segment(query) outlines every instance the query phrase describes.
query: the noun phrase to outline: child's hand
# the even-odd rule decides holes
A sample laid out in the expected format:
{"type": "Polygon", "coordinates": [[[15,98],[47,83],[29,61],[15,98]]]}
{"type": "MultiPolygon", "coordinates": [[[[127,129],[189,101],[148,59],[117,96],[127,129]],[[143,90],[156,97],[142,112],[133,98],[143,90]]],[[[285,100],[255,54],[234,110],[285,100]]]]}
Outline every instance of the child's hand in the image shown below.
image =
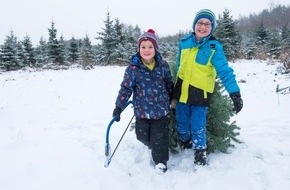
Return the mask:
{"type": "Polygon", "coordinates": [[[233,102],[234,107],[234,111],[237,113],[240,112],[243,107],[243,100],[242,100],[240,92],[237,92],[230,94],[230,96],[233,102]]]}

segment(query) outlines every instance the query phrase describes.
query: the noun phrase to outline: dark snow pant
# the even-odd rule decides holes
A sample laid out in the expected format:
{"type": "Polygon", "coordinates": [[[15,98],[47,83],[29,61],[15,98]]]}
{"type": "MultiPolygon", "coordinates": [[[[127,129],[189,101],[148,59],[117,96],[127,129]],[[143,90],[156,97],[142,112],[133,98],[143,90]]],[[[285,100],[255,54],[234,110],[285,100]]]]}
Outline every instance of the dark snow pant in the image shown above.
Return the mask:
{"type": "Polygon", "coordinates": [[[136,118],[136,123],[135,130],[137,138],[140,141],[150,148],[152,151],[152,156],[153,160],[156,164],[159,163],[166,163],[169,159],[169,147],[168,120],[167,116],[157,120],[149,119],[144,119],[136,118]]]}

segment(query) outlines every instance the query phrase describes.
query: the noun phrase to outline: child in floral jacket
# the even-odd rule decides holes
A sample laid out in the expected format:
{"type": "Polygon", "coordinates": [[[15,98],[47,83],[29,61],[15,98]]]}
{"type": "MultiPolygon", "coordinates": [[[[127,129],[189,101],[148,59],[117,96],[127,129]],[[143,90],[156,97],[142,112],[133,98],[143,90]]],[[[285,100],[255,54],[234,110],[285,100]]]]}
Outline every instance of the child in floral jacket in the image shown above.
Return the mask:
{"type": "Polygon", "coordinates": [[[151,149],[154,164],[157,171],[166,172],[167,168],[167,162],[169,159],[169,153],[168,120],[168,116],[170,109],[170,103],[172,98],[173,86],[172,77],[168,63],[163,59],[158,51],[158,47],[157,38],[154,30],[150,29],[141,35],[138,40],[138,52],[132,57],[130,65],[126,68],[122,83],[115,103],[116,107],[113,112],[113,116],[116,116],[116,121],[120,120],[121,111],[126,105],[126,104],[133,93],[133,100],[134,114],[136,118],[136,123],[135,130],[137,139],[143,143],[151,149]]]}

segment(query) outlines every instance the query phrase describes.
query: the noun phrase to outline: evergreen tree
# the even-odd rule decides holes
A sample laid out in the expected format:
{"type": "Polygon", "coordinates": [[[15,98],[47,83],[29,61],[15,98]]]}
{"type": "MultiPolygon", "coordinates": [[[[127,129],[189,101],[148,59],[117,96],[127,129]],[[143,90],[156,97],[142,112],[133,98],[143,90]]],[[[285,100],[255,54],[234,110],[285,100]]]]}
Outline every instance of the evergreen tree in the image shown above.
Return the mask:
{"type": "Polygon", "coordinates": [[[24,61],[24,65],[27,65],[31,67],[35,67],[36,60],[35,58],[35,54],[33,46],[29,36],[25,36],[23,41],[22,43],[23,47],[24,61]]]}
{"type": "Polygon", "coordinates": [[[103,53],[103,46],[101,44],[97,44],[94,48],[95,52],[95,55],[96,65],[104,65],[103,59],[104,60],[105,60],[105,56],[101,53],[103,53]]]}
{"type": "Polygon", "coordinates": [[[119,28],[116,24],[115,26],[118,36],[120,35],[120,44],[119,42],[116,49],[117,55],[116,60],[118,64],[128,64],[131,57],[133,55],[137,52],[137,42],[139,35],[140,37],[141,32],[140,28],[138,26],[134,27],[133,27],[129,25],[122,24],[119,28]],[[121,28],[121,32],[117,32],[120,30],[121,28]]]}
{"type": "Polygon", "coordinates": [[[264,25],[264,24],[263,20],[258,27],[255,32],[255,38],[256,36],[255,40],[257,48],[257,57],[255,58],[261,59],[265,59],[266,57],[265,53],[266,55],[265,44],[268,36],[268,32],[267,29],[264,25]]]}
{"type": "Polygon", "coordinates": [[[17,39],[15,36],[13,30],[12,32],[11,30],[10,35],[7,35],[3,45],[2,44],[0,54],[1,59],[1,63],[0,68],[6,71],[15,70],[20,68],[17,61],[18,61],[17,56],[17,39]]]}
{"type": "Polygon", "coordinates": [[[127,51],[125,51],[126,53],[126,55],[122,55],[127,58],[131,58],[131,56],[137,52],[138,46],[137,48],[137,43],[138,39],[141,34],[141,30],[137,25],[133,27],[134,26],[129,25],[125,25],[124,29],[124,33],[126,37],[125,42],[125,46],[127,51]]]}
{"type": "Polygon", "coordinates": [[[269,33],[266,40],[265,47],[266,51],[268,55],[271,59],[278,59],[282,48],[281,44],[281,40],[280,31],[276,29],[274,31],[274,29],[270,31],[269,32],[269,33]]]}
{"type": "Polygon", "coordinates": [[[229,148],[234,146],[233,142],[238,143],[242,143],[237,137],[239,134],[238,130],[240,129],[235,122],[230,122],[230,120],[233,115],[233,109],[232,111],[233,106],[230,99],[224,92],[225,90],[221,84],[219,80],[217,80],[211,102],[211,105],[208,110],[207,119],[207,126],[206,124],[207,132],[207,152],[211,153],[212,152],[218,151],[226,153],[229,148]]]}
{"type": "Polygon", "coordinates": [[[280,62],[282,63],[285,70],[285,73],[289,73],[290,67],[290,59],[289,61],[290,53],[290,29],[288,28],[287,27],[288,23],[282,27],[281,33],[282,45],[281,54],[279,58],[280,62]]]}
{"type": "Polygon", "coordinates": [[[49,38],[47,46],[48,49],[48,53],[49,59],[52,63],[56,63],[60,64],[63,63],[63,60],[61,56],[61,51],[59,41],[57,39],[57,29],[55,29],[54,24],[54,23],[52,20],[51,26],[52,27],[48,29],[49,34],[49,38]]]}
{"type": "Polygon", "coordinates": [[[290,29],[286,26],[288,26],[288,22],[287,24],[284,24],[281,30],[281,34],[282,46],[282,53],[283,53],[288,51],[289,53],[290,49],[290,29]]]}
{"type": "Polygon", "coordinates": [[[241,46],[240,58],[253,59],[255,59],[256,54],[256,50],[257,48],[255,44],[253,32],[246,32],[242,34],[241,35],[242,39],[241,46]]]}
{"type": "Polygon", "coordinates": [[[83,41],[81,51],[81,65],[82,65],[84,69],[89,69],[93,67],[93,56],[94,58],[93,54],[91,42],[88,36],[87,34],[83,41]]]}
{"type": "Polygon", "coordinates": [[[115,19],[114,29],[115,31],[115,38],[119,44],[124,44],[125,40],[125,38],[126,38],[124,34],[123,35],[124,28],[123,24],[120,23],[119,19],[115,19]]]}
{"type": "Polygon", "coordinates": [[[19,67],[20,68],[27,66],[29,66],[25,64],[25,60],[24,51],[22,45],[22,44],[20,41],[16,43],[16,54],[17,64],[19,67]]]}
{"type": "Polygon", "coordinates": [[[66,43],[63,36],[61,35],[59,42],[59,52],[58,63],[61,64],[65,64],[65,60],[67,60],[66,44],[66,43]]]}
{"type": "Polygon", "coordinates": [[[256,35],[257,39],[258,39],[256,43],[258,44],[256,45],[263,46],[266,42],[266,41],[268,34],[267,29],[264,25],[264,24],[263,20],[258,27],[256,31],[256,35]]]}
{"type": "Polygon", "coordinates": [[[113,22],[110,17],[110,13],[108,11],[106,20],[104,21],[105,25],[105,28],[101,28],[103,29],[103,32],[99,32],[98,35],[98,37],[96,39],[101,41],[101,43],[99,47],[98,55],[97,59],[104,65],[108,65],[112,64],[113,59],[112,55],[114,52],[117,46],[118,42],[116,38],[116,33],[113,22]]]}
{"type": "Polygon", "coordinates": [[[41,67],[48,63],[49,61],[47,46],[47,44],[43,37],[41,37],[39,43],[40,44],[36,47],[35,51],[36,57],[36,65],[37,67],[41,67]]]}
{"type": "Polygon", "coordinates": [[[125,47],[126,45],[126,38],[124,34],[123,35],[124,28],[123,24],[120,23],[119,19],[115,19],[114,29],[115,31],[116,36],[114,37],[118,43],[116,44],[116,48],[113,54],[112,55],[113,62],[119,64],[128,62],[128,57],[127,59],[126,54],[127,48],[125,47]]]}
{"type": "Polygon", "coordinates": [[[159,50],[164,59],[171,60],[175,62],[177,57],[178,47],[178,43],[181,37],[185,35],[184,33],[180,34],[176,34],[178,35],[164,37],[159,39],[159,44],[160,50],[159,50]]]}
{"type": "Polygon", "coordinates": [[[223,13],[223,17],[219,16],[219,22],[216,30],[215,33],[216,38],[223,44],[223,46],[225,54],[229,60],[232,60],[236,58],[238,54],[238,50],[240,50],[240,46],[241,40],[240,36],[237,30],[236,29],[236,23],[232,18],[228,9],[226,9],[223,13]]]}
{"type": "Polygon", "coordinates": [[[76,63],[79,57],[79,49],[78,44],[75,38],[73,36],[72,39],[70,41],[69,47],[69,51],[68,60],[74,64],[76,63]]]}

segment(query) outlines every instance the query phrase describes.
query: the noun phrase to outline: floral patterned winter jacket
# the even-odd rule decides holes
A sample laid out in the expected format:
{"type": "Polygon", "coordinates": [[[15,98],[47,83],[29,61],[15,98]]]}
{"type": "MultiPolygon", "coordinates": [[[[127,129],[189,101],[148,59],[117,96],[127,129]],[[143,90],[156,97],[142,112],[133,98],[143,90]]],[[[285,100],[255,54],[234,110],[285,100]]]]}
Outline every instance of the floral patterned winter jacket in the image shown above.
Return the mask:
{"type": "Polygon", "coordinates": [[[170,109],[170,102],[172,97],[173,91],[173,85],[172,78],[170,70],[168,63],[164,60],[162,58],[158,51],[156,51],[155,60],[156,61],[155,66],[153,70],[148,69],[142,62],[139,52],[132,57],[130,65],[126,68],[116,102],[116,107],[123,109],[133,93],[133,101],[134,113],[135,117],[143,119],[159,119],[165,116],[169,113],[170,109]]]}

